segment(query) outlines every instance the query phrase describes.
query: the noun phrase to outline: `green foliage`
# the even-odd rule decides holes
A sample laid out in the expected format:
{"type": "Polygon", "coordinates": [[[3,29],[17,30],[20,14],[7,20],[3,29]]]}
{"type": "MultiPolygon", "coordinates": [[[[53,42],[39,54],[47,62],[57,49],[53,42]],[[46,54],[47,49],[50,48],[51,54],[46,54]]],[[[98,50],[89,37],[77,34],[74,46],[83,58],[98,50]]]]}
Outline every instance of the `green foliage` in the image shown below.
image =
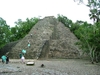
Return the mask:
{"type": "Polygon", "coordinates": [[[7,25],[5,20],[1,18],[0,19],[0,48],[1,48],[8,43],[14,41],[18,40],[22,38],[27,34],[28,34],[28,33],[34,25],[38,22],[39,18],[33,17],[35,18],[28,19],[27,17],[26,21],[23,21],[20,19],[17,20],[19,21],[15,22],[16,26],[15,27],[11,27],[11,28],[7,25]]]}
{"type": "Polygon", "coordinates": [[[9,42],[9,37],[10,39],[9,34],[10,36],[10,30],[9,32],[10,28],[6,23],[6,21],[2,18],[0,16],[0,48],[2,48],[5,44],[9,42]]]}
{"type": "Polygon", "coordinates": [[[40,19],[36,18],[34,18],[28,19],[27,17],[26,21],[22,21],[21,19],[18,19],[18,22],[15,22],[16,26],[12,28],[11,29],[12,35],[13,33],[12,38],[13,40],[11,41],[15,41],[18,40],[22,38],[27,34],[28,34],[28,33],[31,29],[38,21],[40,19]]]}
{"type": "Polygon", "coordinates": [[[73,33],[75,33],[75,29],[76,30],[79,28],[79,24],[77,23],[72,23],[70,29],[73,33]]]}
{"type": "Polygon", "coordinates": [[[80,42],[79,44],[80,44],[83,51],[89,54],[92,61],[93,63],[95,59],[96,61],[96,56],[98,59],[100,52],[100,44],[99,46],[100,40],[100,23],[96,23],[95,25],[92,25],[84,23],[83,25],[79,25],[81,26],[76,30],[75,31],[75,35],[79,38],[80,42]]]}
{"type": "Polygon", "coordinates": [[[93,64],[94,60],[98,60],[96,59],[100,57],[100,44],[99,46],[100,40],[100,23],[98,22],[93,25],[91,24],[86,23],[88,22],[78,21],[74,22],[76,23],[70,22],[69,23],[69,19],[67,17],[60,15],[62,16],[58,15],[58,20],[64,24],[65,26],[70,28],[70,29],[76,36],[80,41],[80,42],[75,43],[78,45],[80,45],[80,47],[83,51],[84,52],[88,54],[91,59],[91,60],[93,64]]]}
{"type": "Polygon", "coordinates": [[[58,15],[57,19],[61,22],[67,27],[70,27],[72,23],[72,20],[69,19],[65,16],[58,14],[58,15]]]}
{"type": "MultiPolygon", "coordinates": [[[[90,19],[93,19],[94,25],[90,27],[84,28],[86,29],[79,28],[79,30],[76,30],[75,33],[77,36],[78,37],[80,37],[80,39],[82,43],[81,42],[82,47],[87,49],[86,52],[87,50],[90,54],[90,56],[93,64],[94,60],[97,60],[98,57],[100,57],[100,47],[99,42],[100,44],[100,37],[99,39],[100,35],[100,0],[88,0],[88,4],[85,6],[88,6],[90,9],[90,14],[89,15],[90,19]],[[85,34],[82,32],[78,32],[82,30],[83,30],[84,30],[85,34]],[[86,44],[88,46],[83,46],[86,44]],[[84,37],[81,37],[82,35],[84,37]],[[81,36],[80,35],[81,33],[81,36]],[[87,42],[84,42],[85,41],[87,42]]],[[[82,2],[85,0],[76,0],[82,2]]]]}

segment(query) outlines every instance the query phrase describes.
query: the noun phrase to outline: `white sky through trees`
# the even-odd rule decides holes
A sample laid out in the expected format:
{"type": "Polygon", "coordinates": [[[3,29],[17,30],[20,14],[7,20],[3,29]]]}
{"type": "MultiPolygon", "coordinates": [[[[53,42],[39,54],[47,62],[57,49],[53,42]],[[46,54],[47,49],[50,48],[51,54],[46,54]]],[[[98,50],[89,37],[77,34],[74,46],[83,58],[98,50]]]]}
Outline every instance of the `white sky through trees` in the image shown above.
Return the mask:
{"type": "Polygon", "coordinates": [[[92,23],[92,22],[89,18],[88,13],[89,15],[89,8],[84,5],[80,4],[82,5],[76,5],[78,4],[73,1],[75,0],[0,0],[0,17],[2,17],[5,21],[6,19],[7,24],[11,26],[12,27],[13,27],[16,25],[13,23],[19,19],[22,19],[23,22],[26,18],[38,17],[41,16],[41,17],[50,16],[57,16],[57,14],[60,14],[65,16],[72,20],[74,23],[77,20],[87,21],[88,23],[92,23]]]}

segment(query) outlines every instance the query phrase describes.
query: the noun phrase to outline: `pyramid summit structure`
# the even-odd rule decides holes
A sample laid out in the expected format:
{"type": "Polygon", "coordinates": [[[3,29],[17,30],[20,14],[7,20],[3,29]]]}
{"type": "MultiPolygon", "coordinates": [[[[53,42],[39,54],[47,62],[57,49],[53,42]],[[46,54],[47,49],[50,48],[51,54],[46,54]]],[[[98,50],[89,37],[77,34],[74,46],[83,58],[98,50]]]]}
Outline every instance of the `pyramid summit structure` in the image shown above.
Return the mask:
{"type": "Polygon", "coordinates": [[[18,41],[12,45],[11,46],[9,44],[5,46],[5,47],[9,46],[9,49],[8,47],[7,52],[9,52],[8,56],[11,58],[15,58],[13,59],[19,58],[19,54],[23,49],[26,50],[25,58],[30,59],[41,58],[39,59],[44,58],[78,58],[80,57],[80,53],[81,53],[79,49],[75,44],[75,43],[79,41],[78,40],[74,34],[69,30],[70,29],[66,27],[53,16],[49,16],[42,19],[37,23],[36,24],[25,37],[18,41]]]}

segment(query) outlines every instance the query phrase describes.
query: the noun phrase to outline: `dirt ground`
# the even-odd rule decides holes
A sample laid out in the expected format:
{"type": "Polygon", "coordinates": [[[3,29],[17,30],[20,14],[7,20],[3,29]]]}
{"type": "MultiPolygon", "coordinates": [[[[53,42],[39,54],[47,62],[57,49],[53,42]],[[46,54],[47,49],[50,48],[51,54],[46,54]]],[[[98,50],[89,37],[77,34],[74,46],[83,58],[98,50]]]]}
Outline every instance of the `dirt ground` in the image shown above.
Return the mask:
{"type": "Polygon", "coordinates": [[[41,60],[37,60],[27,59],[26,62],[31,61],[33,62],[34,60],[35,64],[36,65],[31,66],[27,66],[27,65],[20,62],[20,60],[16,59],[18,60],[14,59],[11,59],[9,63],[10,64],[2,64],[0,59],[0,75],[100,75],[100,63],[90,64],[92,63],[88,61],[90,60],[75,59],[57,59],[41,60]],[[44,63],[44,67],[40,67],[42,63],[43,65],[44,63]]]}

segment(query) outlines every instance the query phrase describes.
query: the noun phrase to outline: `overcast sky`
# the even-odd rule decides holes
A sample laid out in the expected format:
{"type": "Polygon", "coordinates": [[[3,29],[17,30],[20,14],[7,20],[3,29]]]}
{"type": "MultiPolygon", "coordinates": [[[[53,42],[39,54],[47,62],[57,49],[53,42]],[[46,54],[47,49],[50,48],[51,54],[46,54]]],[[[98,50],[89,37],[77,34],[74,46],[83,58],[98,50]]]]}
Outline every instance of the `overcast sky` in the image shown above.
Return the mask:
{"type": "Polygon", "coordinates": [[[89,8],[88,8],[84,5],[77,5],[77,3],[76,3],[72,0],[0,0],[0,17],[2,17],[5,21],[6,19],[7,24],[11,26],[12,27],[16,25],[13,23],[19,19],[22,19],[23,21],[27,18],[37,17],[42,16],[42,17],[49,16],[57,16],[57,14],[60,14],[65,16],[69,18],[70,19],[75,22],[77,20],[88,21],[90,24],[92,21],[91,22],[88,15],[89,13],[89,8]]]}

